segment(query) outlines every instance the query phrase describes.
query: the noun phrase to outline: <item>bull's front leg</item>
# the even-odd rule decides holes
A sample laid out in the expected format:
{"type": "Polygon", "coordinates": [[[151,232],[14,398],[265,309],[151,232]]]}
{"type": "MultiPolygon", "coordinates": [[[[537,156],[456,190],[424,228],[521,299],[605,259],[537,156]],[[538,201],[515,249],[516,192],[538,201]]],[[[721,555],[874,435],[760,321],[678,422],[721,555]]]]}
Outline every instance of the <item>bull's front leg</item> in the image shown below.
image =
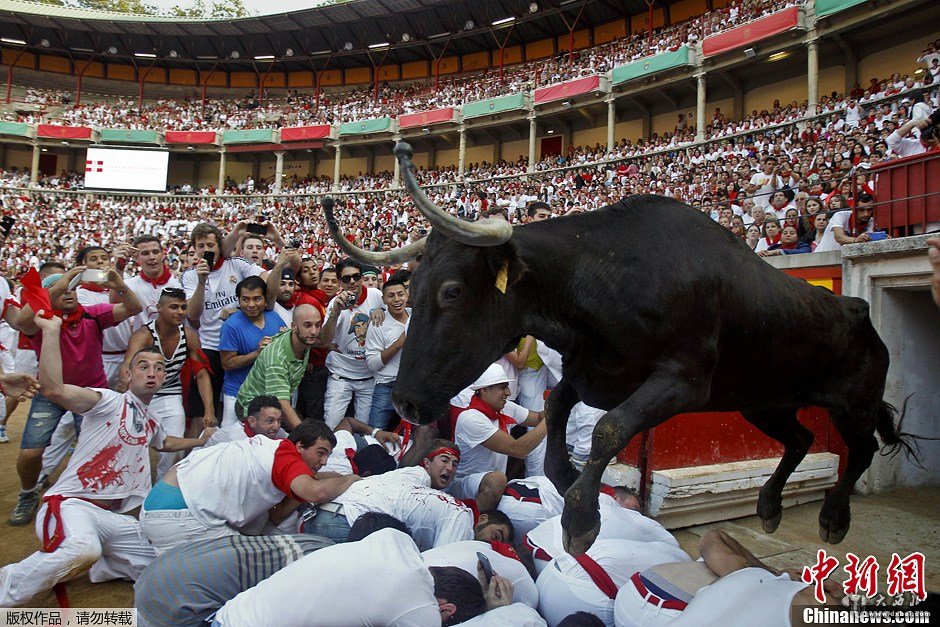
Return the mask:
{"type": "Polygon", "coordinates": [[[562,517],[563,543],[566,552],[575,556],[583,554],[592,545],[600,530],[600,514],[598,508],[598,497],[602,475],[611,459],[628,444],[633,437],[642,431],[653,428],[676,414],[700,407],[707,400],[710,386],[710,370],[704,373],[700,367],[692,368],[671,360],[668,364],[657,369],[627,400],[604,415],[598,423],[593,433],[591,453],[580,476],[565,494],[565,504],[562,517]]]}
{"type": "Polygon", "coordinates": [[[545,465],[545,474],[553,483],[560,494],[564,494],[580,475],[571,464],[566,443],[566,426],[572,409],[579,399],[577,394],[573,387],[563,378],[552,391],[545,404],[545,417],[547,433],[547,443],[545,465]]]}

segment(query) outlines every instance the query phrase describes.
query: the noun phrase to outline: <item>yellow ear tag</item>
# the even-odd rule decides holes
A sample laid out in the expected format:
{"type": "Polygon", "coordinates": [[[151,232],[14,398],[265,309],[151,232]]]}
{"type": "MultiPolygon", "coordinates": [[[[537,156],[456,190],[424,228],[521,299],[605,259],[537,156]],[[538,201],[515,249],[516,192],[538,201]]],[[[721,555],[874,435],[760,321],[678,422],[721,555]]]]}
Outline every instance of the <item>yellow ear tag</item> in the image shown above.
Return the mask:
{"type": "Polygon", "coordinates": [[[503,266],[502,266],[497,275],[496,279],[495,286],[501,293],[505,294],[507,290],[508,278],[508,262],[504,262],[503,266]]]}

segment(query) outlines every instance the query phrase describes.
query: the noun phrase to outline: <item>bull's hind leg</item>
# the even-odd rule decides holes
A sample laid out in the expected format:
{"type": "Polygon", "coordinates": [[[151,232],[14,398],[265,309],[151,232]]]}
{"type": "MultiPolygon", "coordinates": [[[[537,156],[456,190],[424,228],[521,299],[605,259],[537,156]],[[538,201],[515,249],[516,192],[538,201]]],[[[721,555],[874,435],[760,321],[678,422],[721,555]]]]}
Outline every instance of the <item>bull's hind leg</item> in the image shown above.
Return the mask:
{"type": "Polygon", "coordinates": [[[566,425],[572,409],[579,399],[573,387],[563,378],[552,391],[545,404],[545,417],[547,432],[547,444],[545,464],[546,475],[553,483],[561,495],[568,489],[580,475],[570,463],[566,442],[566,425]]]}
{"type": "Polygon", "coordinates": [[[834,544],[840,543],[848,532],[850,525],[850,509],[849,498],[855,484],[863,473],[870,465],[878,446],[874,433],[877,410],[877,404],[868,411],[840,410],[830,409],[830,417],[848,447],[848,457],[845,471],[839,482],[826,495],[819,517],[819,532],[821,540],[834,544]]]}
{"type": "MultiPolygon", "coordinates": [[[[565,494],[565,505],[562,516],[563,542],[566,551],[572,555],[581,555],[592,545],[599,532],[600,522],[598,499],[601,477],[610,460],[637,434],[658,425],[675,415],[701,406],[708,400],[712,370],[702,368],[702,363],[685,365],[671,360],[658,368],[627,400],[604,415],[594,429],[591,453],[580,476],[565,494]]],[[[695,361],[694,355],[688,361],[695,361]]]]}
{"type": "Polygon", "coordinates": [[[775,471],[760,490],[757,508],[757,512],[765,532],[772,533],[777,529],[782,517],[782,492],[789,477],[804,458],[814,439],[812,432],[800,424],[796,417],[795,410],[791,408],[741,412],[743,416],[766,435],[780,442],[785,448],[784,453],[775,471]]]}

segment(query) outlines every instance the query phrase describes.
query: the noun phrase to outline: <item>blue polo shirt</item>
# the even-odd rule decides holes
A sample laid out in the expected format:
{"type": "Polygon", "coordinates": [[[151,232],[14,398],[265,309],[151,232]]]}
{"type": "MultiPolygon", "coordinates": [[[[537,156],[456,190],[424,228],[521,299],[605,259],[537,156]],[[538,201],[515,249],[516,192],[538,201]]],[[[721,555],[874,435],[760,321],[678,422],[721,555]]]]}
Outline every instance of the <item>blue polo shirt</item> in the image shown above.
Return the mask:
{"type": "MultiPolygon", "coordinates": [[[[267,336],[272,337],[281,331],[285,326],[279,315],[272,311],[264,311],[264,328],[258,328],[241,311],[237,311],[228,318],[222,325],[218,351],[232,351],[239,355],[244,355],[254,352],[263,338],[267,336]]],[[[251,367],[250,365],[239,369],[224,371],[223,395],[236,396],[240,387],[247,377],[251,367]]]]}

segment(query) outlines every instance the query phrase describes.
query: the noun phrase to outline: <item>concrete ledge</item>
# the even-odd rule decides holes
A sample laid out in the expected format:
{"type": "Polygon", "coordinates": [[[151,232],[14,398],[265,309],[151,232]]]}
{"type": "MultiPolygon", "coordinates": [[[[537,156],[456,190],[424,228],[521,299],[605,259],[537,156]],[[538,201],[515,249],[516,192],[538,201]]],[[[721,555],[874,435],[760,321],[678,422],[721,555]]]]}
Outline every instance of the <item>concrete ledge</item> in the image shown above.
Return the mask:
{"type": "MultiPolygon", "coordinates": [[[[779,458],[764,459],[659,471],[653,471],[649,500],[649,514],[669,529],[754,515],[759,491],[778,465],[779,458]]],[[[826,490],[838,480],[838,456],[831,453],[809,454],[791,476],[783,492],[783,503],[785,507],[822,499],[826,490]]]]}
{"type": "Polygon", "coordinates": [[[898,255],[924,255],[928,247],[926,241],[930,237],[935,235],[915,235],[910,237],[894,238],[871,242],[856,244],[848,244],[842,247],[841,253],[844,259],[850,260],[864,257],[898,255]]]}

